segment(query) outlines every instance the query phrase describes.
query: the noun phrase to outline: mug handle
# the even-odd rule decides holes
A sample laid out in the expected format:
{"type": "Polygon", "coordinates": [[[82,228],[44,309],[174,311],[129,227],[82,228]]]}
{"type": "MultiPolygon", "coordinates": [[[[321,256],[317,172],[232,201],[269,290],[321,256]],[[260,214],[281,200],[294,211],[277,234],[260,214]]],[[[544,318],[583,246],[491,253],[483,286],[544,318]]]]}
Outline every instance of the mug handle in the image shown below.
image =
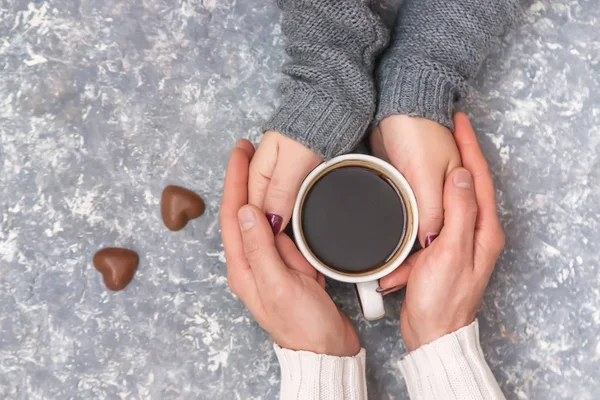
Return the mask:
{"type": "Polygon", "coordinates": [[[377,291],[379,284],[377,280],[356,284],[356,289],[363,314],[365,319],[370,320],[375,320],[383,318],[385,316],[385,312],[383,300],[383,296],[377,291]]]}

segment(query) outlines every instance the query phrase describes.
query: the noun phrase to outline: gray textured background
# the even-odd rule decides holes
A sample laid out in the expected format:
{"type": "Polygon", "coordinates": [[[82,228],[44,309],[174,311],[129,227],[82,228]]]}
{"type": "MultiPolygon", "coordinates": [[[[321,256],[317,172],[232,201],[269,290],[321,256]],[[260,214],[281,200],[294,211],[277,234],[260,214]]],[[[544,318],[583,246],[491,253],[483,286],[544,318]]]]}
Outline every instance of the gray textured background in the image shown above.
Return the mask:
{"type": "MultiPolygon", "coordinates": [[[[227,288],[217,213],[227,152],[238,137],[259,138],[260,126],[278,103],[279,70],[284,58],[278,11],[271,1],[259,0],[2,0],[0,8],[0,395],[1,399],[276,399],[280,373],[269,340],[227,288]],[[179,233],[167,232],[159,217],[159,199],[163,186],[174,183],[195,189],[207,200],[207,213],[179,233]],[[90,262],[94,251],[109,244],[138,250],[142,260],[136,278],[124,292],[108,293],[90,262]]],[[[509,399],[600,399],[600,259],[597,251],[600,234],[600,8],[597,0],[559,1],[537,2],[530,8],[524,25],[486,62],[467,105],[496,179],[502,219],[508,240],[480,312],[483,347],[494,372],[509,399]]],[[[403,352],[397,329],[401,293],[388,298],[389,318],[371,325],[360,318],[351,286],[335,285],[330,290],[356,323],[368,353],[369,392],[372,399],[406,398],[405,387],[395,362],[403,352]]],[[[381,6],[387,21],[393,19],[393,7],[381,6]]]]}

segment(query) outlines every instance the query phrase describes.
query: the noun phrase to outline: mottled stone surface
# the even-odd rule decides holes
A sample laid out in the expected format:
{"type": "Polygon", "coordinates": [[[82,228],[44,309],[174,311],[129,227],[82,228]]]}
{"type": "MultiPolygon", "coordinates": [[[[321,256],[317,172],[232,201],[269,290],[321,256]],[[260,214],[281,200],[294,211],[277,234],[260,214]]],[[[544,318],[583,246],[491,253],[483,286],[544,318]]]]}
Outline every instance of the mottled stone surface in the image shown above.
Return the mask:
{"type": "MultiPolygon", "coordinates": [[[[268,338],[227,288],[217,215],[227,151],[239,137],[259,138],[260,127],[279,101],[279,70],[284,58],[278,11],[272,2],[261,0],[51,0],[43,1],[5,0],[0,7],[0,393],[2,399],[277,399],[280,373],[268,338]],[[194,189],[206,200],[207,213],[178,233],[166,231],[160,219],[159,200],[163,186],[173,183],[194,189]],[[91,263],[93,252],[104,246],[130,247],[142,255],[134,281],[121,293],[109,293],[91,263]]],[[[597,0],[579,1],[558,0],[533,4],[523,25],[486,63],[464,108],[471,114],[495,177],[507,242],[480,313],[483,349],[508,399],[600,399],[600,162],[600,11],[597,0]]],[[[369,392],[372,399],[408,398],[395,362],[403,352],[397,329],[401,293],[387,299],[390,318],[371,324],[361,319],[351,286],[331,285],[331,293],[354,320],[368,353],[369,392]]],[[[382,7],[387,21],[392,19],[390,8],[382,7]]]]}

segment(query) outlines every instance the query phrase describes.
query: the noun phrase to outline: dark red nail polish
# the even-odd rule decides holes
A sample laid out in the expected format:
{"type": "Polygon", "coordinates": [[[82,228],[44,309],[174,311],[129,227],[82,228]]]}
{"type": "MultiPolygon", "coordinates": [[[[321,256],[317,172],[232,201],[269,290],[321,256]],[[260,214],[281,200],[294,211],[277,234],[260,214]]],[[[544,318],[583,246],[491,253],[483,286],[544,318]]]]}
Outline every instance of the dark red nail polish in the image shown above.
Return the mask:
{"type": "Polygon", "coordinates": [[[425,248],[429,247],[438,236],[437,234],[433,235],[427,235],[425,239],[425,248]]]}
{"type": "Polygon", "coordinates": [[[268,220],[274,234],[277,235],[280,231],[282,225],[283,219],[282,217],[276,214],[268,213],[267,212],[266,216],[268,220]]]}

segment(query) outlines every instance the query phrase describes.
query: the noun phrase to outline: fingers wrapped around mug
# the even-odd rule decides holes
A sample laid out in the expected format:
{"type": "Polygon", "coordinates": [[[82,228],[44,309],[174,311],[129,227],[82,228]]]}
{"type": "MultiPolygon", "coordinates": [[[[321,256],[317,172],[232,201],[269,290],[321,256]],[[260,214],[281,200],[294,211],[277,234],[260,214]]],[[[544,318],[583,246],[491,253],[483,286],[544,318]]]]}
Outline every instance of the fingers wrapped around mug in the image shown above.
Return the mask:
{"type": "Polygon", "coordinates": [[[265,213],[275,235],[284,229],[290,220],[296,196],[303,180],[310,171],[321,162],[321,158],[315,153],[304,146],[300,143],[277,132],[267,132],[263,137],[250,166],[249,189],[249,203],[255,205],[265,213]]]}

